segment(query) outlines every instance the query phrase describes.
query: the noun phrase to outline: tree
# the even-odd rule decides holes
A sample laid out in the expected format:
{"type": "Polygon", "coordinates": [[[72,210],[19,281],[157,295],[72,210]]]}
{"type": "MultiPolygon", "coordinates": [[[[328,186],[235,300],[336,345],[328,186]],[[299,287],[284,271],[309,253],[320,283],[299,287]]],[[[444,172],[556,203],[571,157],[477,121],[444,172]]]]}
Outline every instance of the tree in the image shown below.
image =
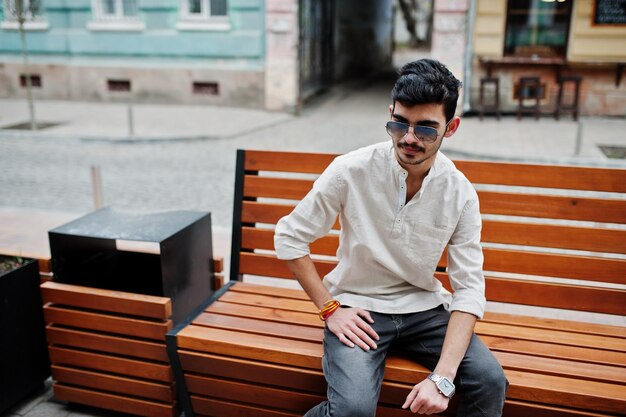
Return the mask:
{"type": "Polygon", "coordinates": [[[413,48],[429,44],[430,40],[430,31],[432,11],[432,0],[398,0],[398,4],[400,8],[409,36],[409,47],[413,48]],[[422,34],[417,33],[419,28],[421,33],[422,34]]]}
{"type": "Polygon", "coordinates": [[[12,16],[18,24],[18,28],[20,39],[21,52],[23,60],[26,91],[29,110],[31,130],[37,130],[37,125],[35,115],[34,103],[32,93],[32,83],[28,60],[28,53],[24,25],[26,21],[31,20],[40,12],[40,0],[10,0],[5,3],[8,8],[7,12],[12,16]]]}

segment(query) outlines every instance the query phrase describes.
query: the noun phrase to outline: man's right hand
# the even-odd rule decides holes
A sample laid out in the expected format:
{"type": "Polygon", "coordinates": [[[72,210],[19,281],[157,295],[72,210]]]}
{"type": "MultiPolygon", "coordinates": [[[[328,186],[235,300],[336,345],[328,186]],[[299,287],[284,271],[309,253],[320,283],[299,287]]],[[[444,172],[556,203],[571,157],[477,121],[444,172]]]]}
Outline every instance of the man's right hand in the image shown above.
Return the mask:
{"type": "Polygon", "coordinates": [[[374,340],[379,340],[379,336],[369,324],[375,323],[369,312],[360,308],[338,308],[326,321],[326,325],[331,332],[336,335],[341,342],[350,347],[358,346],[365,351],[378,348],[374,340]]]}

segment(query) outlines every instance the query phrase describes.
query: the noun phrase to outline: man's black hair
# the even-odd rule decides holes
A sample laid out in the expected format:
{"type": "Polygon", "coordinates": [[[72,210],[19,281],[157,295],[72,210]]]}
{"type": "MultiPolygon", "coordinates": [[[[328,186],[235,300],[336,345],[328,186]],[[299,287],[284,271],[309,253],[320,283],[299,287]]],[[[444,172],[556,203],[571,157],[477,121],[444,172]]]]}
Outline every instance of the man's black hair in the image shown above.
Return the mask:
{"type": "Polygon", "coordinates": [[[438,61],[430,59],[422,59],[405,65],[398,71],[398,78],[392,91],[391,96],[394,107],[396,102],[399,102],[405,106],[410,107],[419,104],[443,104],[446,121],[450,121],[454,116],[460,89],[462,84],[448,69],[447,67],[438,61]]]}

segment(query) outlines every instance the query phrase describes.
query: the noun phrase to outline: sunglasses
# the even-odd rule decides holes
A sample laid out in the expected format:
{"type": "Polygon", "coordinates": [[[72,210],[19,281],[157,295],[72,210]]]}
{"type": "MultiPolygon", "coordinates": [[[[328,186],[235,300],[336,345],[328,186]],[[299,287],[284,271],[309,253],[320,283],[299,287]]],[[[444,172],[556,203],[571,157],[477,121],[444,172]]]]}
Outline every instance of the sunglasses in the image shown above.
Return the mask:
{"type": "MultiPolygon", "coordinates": [[[[395,121],[390,121],[386,123],[386,131],[393,139],[400,139],[407,135],[411,127],[415,136],[423,143],[432,143],[436,141],[439,135],[438,130],[432,127],[420,125],[412,126],[406,123],[395,121]]],[[[448,125],[446,123],[446,131],[448,125]]]]}

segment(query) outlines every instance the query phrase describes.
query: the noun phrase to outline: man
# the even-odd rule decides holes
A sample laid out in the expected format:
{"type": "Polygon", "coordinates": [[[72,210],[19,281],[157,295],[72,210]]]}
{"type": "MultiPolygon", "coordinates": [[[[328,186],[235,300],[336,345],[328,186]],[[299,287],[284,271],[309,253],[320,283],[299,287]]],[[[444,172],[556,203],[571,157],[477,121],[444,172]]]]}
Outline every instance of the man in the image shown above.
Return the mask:
{"type": "Polygon", "coordinates": [[[305,417],[338,416],[359,417],[375,415],[384,371],[385,357],[390,347],[404,352],[434,372],[428,378],[417,382],[402,406],[420,414],[433,414],[445,410],[457,387],[462,394],[457,415],[465,417],[495,417],[501,415],[507,383],[500,365],[473,332],[476,320],[482,317],[485,303],[480,240],[481,222],[477,194],[469,182],[439,150],[443,140],[457,132],[461,119],[454,116],[461,84],[441,62],[421,59],[403,66],[392,92],[391,117],[385,128],[393,140],[366,147],[336,158],[316,181],[312,190],[289,215],[279,221],[276,228],[275,245],[278,257],[287,260],[290,269],[320,311],[320,316],[325,322],[323,367],[328,386],[328,400],[310,410],[305,417]],[[321,281],[309,255],[309,243],[326,234],[338,215],[342,226],[337,266],[321,281]],[[447,244],[448,251],[448,271],[454,294],[448,293],[434,276],[436,265],[447,244]]]}

